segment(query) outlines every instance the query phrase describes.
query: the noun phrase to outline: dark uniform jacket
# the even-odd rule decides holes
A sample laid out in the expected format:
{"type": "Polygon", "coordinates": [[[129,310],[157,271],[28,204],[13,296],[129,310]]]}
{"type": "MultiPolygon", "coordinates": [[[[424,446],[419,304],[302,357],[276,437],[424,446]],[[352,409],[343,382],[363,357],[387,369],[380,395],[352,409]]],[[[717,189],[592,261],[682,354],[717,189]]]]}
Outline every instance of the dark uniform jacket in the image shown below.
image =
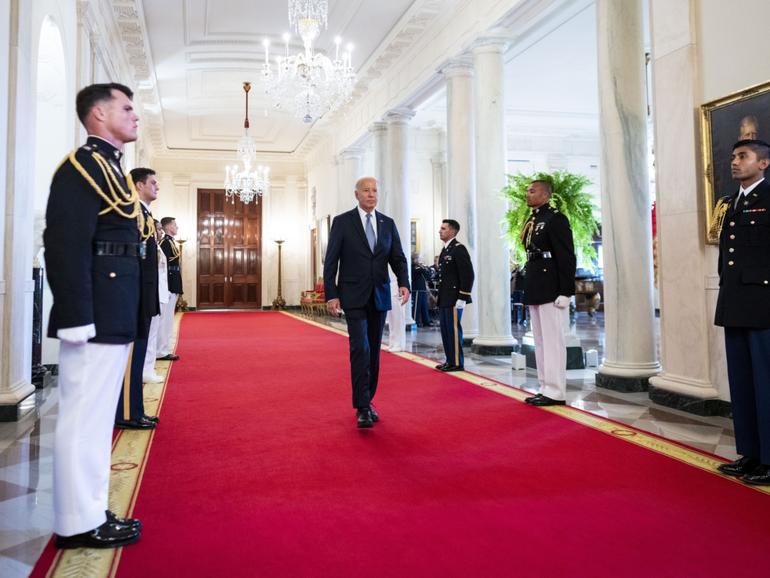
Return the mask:
{"type": "Polygon", "coordinates": [[[575,295],[576,259],[571,229],[567,218],[555,208],[547,204],[534,211],[525,225],[522,238],[528,256],[525,270],[526,288],[524,295],[524,303],[528,305],[539,305],[552,302],[560,295],[567,296],[575,295]]]}
{"type": "Polygon", "coordinates": [[[171,236],[167,235],[162,238],[159,246],[166,256],[168,265],[168,291],[178,295],[183,293],[181,270],[181,266],[179,258],[180,249],[171,236]]]}
{"type": "Polygon", "coordinates": [[[721,326],[755,329],[770,329],[770,185],[766,179],[761,183],[735,206],[738,193],[724,199],[728,204],[719,240],[719,290],[714,324],[721,326]]]}
{"type": "Polygon", "coordinates": [[[391,309],[391,295],[388,265],[392,268],[399,286],[409,288],[409,273],[407,261],[402,249],[399,235],[394,220],[374,210],[373,218],[376,229],[376,243],[373,253],[370,249],[357,207],[352,210],[336,216],[332,224],[325,258],[323,275],[324,279],[325,297],[328,301],[339,297],[343,309],[352,309],[365,307],[373,293],[375,306],[378,311],[386,311],[391,309]]]}
{"type": "MultiPolygon", "coordinates": [[[[158,290],[158,244],[153,233],[145,240],[145,248],[146,257],[141,261],[140,274],[142,282],[141,286],[140,303],[139,335],[143,337],[148,336],[151,319],[160,313],[160,306],[158,290]]],[[[141,208],[145,221],[145,234],[153,230],[149,225],[153,219],[150,212],[142,203],[141,208]]]]}
{"type": "MultiPolygon", "coordinates": [[[[52,180],[46,214],[46,228],[44,232],[45,261],[53,299],[48,332],[49,337],[56,337],[57,330],[95,324],[96,335],[91,342],[123,344],[133,341],[137,331],[140,285],[140,258],[135,252],[131,255],[96,255],[97,243],[110,243],[117,247],[139,247],[139,233],[137,219],[123,217],[115,211],[99,214],[109,206],[70,161],[66,160],[57,170],[52,180]]],[[[128,190],[119,162],[121,153],[111,145],[98,137],[89,137],[86,144],[75,152],[75,159],[102,190],[109,195],[109,186],[102,170],[92,155],[96,153],[105,159],[124,191],[128,190]]],[[[130,214],[130,207],[122,207],[130,214]]]]}
{"type": "Polygon", "coordinates": [[[459,298],[471,304],[471,291],[474,280],[474,271],[469,254],[465,246],[458,242],[455,237],[441,252],[439,258],[438,307],[453,307],[459,298]]]}

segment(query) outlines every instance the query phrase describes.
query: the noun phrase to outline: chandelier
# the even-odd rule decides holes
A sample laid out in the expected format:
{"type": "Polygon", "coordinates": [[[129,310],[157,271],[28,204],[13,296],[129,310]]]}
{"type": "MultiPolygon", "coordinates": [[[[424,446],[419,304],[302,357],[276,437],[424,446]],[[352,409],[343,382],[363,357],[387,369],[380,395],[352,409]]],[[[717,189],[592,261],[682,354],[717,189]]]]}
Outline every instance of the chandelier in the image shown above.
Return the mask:
{"type": "Polygon", "coordinates": [[[243,86],[246,105],[245,110],[244,133],[239,141],[236,156],[242,162],[242,167],[238,164],[230,165],[225,167],[226,171],[224,186],[227,199],[231,199],[234,204],[236,195],[245,205],[254,200],[258,204],[259,197],[268,191],[270,186],[269,167],[260,165],[255,167],[257,149],[255,141],[249,134],[248,105],[248,94],[252,85],[248,82],[244,82],[243,86]]]}
{"type": "Polygon", "coordinates": [[[344,51],[340,50],[342,41],[340,37],[335,38],[335,60],[313,51],[313,41],[317,39],[322,28],[327,28],[328,0],[288,0],[289,24],[302,39],[305,50],[291,56],[289,50],[290,34],[284,34],[285,54],[276,56],[275,67],[270,63],[269,40],[263,40],[265,62],[262,67],[262,77],[266,94],[271,97],[274,105],[277,109],[291,108],[297,117],[308,123],[328,112],[336,109],[350,101],[356,78],[351,62],[352,45],[348,44],[344,51]]]}

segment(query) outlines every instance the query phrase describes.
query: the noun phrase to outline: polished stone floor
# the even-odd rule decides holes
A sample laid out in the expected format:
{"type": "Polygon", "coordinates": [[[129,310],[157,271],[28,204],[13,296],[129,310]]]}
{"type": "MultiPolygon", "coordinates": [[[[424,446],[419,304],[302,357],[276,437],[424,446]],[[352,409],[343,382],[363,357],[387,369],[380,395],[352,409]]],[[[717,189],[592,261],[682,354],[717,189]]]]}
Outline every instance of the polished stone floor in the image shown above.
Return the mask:
{"type": "MultiPolygon", "coordinates": [[[[53,435],[58,405],[56,384],[35,393],[35,407],[20,422],[0,423],[0,576],[4,578],[19,578],[28,576],[37,558],[49,539],[53,522],[52,493],[52,455],[53,435]]],[[[595,388],[594,369],[568,371],[568,403],[577,408],[731,459],[735,457],[733,432],[730,420],[718,417],[704,418],[652,404],[645,393],[623,394],[595,388]]],[[[537,385],[532,371],[513,371],[510,357],[490,357],[476,356],[466,349],[465,364],[467,370],[523,390],[534,391],[537,385]]],[[[439,327],[415,328],[407,333],[407,350],[443,362],[439,327]]],[[[604,336],[602,315],[591,318],[584,314],[577,314],[576,332],[585,350],[596,349],[601,360],[604,336]]],[[[344,329],[344,323],[327,317],[315,319],[344,329]]],[[[514,336],[520,339],[527,328],[514,324],[514,336]]],[[[159,374],[164,372],[168,363],[158,363],[159,374]]]]}

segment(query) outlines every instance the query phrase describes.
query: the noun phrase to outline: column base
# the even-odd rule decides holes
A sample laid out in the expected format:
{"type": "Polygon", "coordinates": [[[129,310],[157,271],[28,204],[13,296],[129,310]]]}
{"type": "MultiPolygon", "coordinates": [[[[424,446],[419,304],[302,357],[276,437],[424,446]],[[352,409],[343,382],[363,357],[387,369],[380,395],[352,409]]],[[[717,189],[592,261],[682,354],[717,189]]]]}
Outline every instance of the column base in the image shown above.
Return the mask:
{"type": "Polygon", "coordinates": [[[36,399],[34,395],[35,389],[33,388],[22,398],[15,402],[7,403],[0,403],[0,422],[14,422],[19,421],[26,416],[34,411],[36,407],[36,399]]]}
{"type": "Polygon", "coordinates": [[[478,338],[474,339],[471,348],[472,352],[479,355],[498,356],[508,356],[513,352],[514,348],[518,343],[514,337],[502,337],[500,338],[478,338]]]}
{"type": "MultiPolygon", "coordinates": [[[[566,370],[579,369],[585,369],[585,363],[583,349],[579,346],[570,346],[566,348],[567,352],[566,370]]],[[[535,349],[534,345],[523,343],[520,348],[520,353],[524,354],[526,358],[526,367],[536,369],[537,367],[535,349]]]]}
{"type": "Polygon", "coordinates": [[[656,387],[652,384],[649,388],[649,396],[650,400],[657,404],[702,416],[719,416],[728,418],[732,417],[731,404],[724,400],[713,398],[700,398],[656,387]]]}
{"type": "Polygon", "coordinates": [[[613,375],[609,375],[598,372],[595,375],[595,385],[599,387],[625,393],[644,392],[649,390],[649,377],[628,377],[613,375]]]}

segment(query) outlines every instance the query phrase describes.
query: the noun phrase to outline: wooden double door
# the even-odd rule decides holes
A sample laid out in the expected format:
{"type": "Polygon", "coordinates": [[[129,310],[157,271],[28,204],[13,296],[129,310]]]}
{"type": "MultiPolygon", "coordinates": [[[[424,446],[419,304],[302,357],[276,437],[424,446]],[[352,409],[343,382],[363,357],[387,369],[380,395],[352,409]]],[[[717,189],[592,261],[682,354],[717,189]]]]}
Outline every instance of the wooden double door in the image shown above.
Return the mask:
{"type": "Polygon", "coordinates": [[[224,189],[198,189],[198,213],[197,300],[199,309],[261,309],[261,276],[262,204],[253,202],[246,205],[236,198],[234,203],[226,199],[224,189]]]}

